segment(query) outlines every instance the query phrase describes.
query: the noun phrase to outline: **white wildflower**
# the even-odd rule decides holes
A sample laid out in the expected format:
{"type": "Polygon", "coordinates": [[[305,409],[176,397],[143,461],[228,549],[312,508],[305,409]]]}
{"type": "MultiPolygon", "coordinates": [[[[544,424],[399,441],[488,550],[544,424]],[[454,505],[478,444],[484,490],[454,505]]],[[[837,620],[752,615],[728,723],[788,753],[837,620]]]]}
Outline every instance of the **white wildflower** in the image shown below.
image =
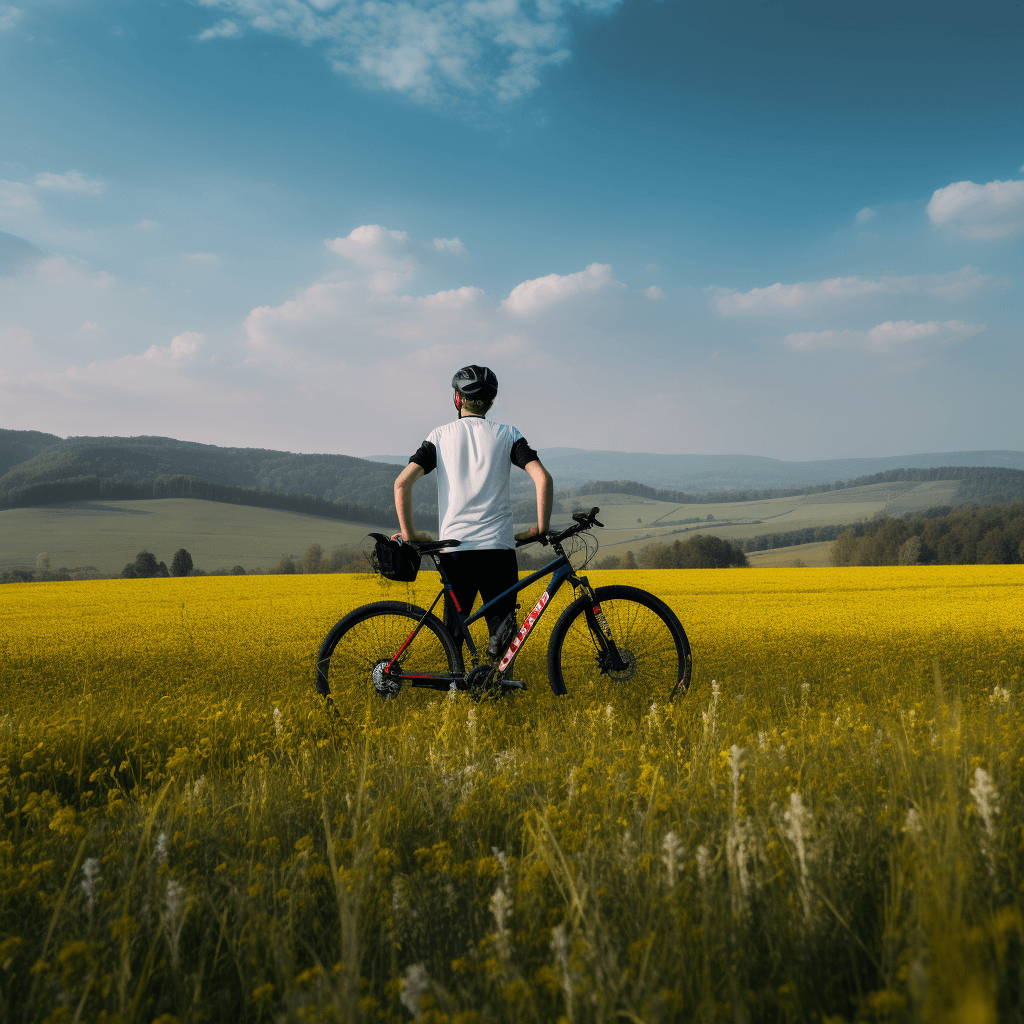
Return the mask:
{"type": "Polygon", "coordinates": [[[717,710],[719,699],[720,690],[719,685],[716,680],[712,680],[711,687],[711,698],[707,710],[701,713],[705,734],[713,733],[715,731],[717,722],[717,710]]]}
{"type": "Polygon", "coordinates": [[[574,1017],[573,1010],[573,992],[572,977],[568,957],[569,944],[564,925],[560,924],[552,929],[551,947],[557,966],[565,1001],[567,1019],[571,1021],[574,1017]]]}
{"type": "Polygon", "coordinates": [[[986,858],[990,874],[994,876],[995,872],[994,849],[996,838],[996,830],[995,819],[1000,811],[999,795],[988,773],[982,767],[976,767],[974,775],[974,783],[969,790],[983,824],[984,834],[981,843],[982,851],[986,858]]]}
{"type": "Polygon", "coordinates": [[[792,791],[788,808],[784,813],[784,833],[793,846],[799,872],[799,891],[805,919],[810,919],[812,911],[808,867],[809,856],[808,839],[811,823],[811,814],[806,808],[798,791],[792,791]]]}
{"type": "Polygon", "coordinates": [[[744,749],[734,745],[730,749],[730,763],[732,778],[732,796],[726,846],[726,852],[730,878],[731,902],[734,918],[738,919],[745,916],[748,908],[751,885],[749,863],[749,824],[745,817],[739,816],[739,793],[740,773],[744,749]]]}
{"type": "Polygon", "coordinates": [[[494,757],[495,768],[499,772],[511,767],[515,764],[517,756],[516,750],[514,749],[503,750],[496,753],[494,757]]]}
{"type": "Polygon", "coordinates": [[[173,878],[169,878],[166,885],[162,907],[162,924],[170,950],[172,966],[177,970],[179,963],[180,938],[186,914],[187,898],[185,887],[173,878]]]}
{"type": "Polygon", "coordinates": [[[702,889],[705,889],[710,878],[710,853],[706,845],[702,844],[697,847],[696,854],[696,860],[698,876],[702,889]]]}
{"type": "Polygon", "coordinates": [[[510,960],[511,952],[509,931],[508,927],[513,908],[513,901],[502,885],[498,885],[493,894],[489,906],[495,922],[496,932],[496,944],[500,957],[505,961],[510,960]]]}
{"type": "Polygon", "coordinates": [[[283,731],[282,714],[279,707],[275,706],[273,710],[273,725],[276,736],[280,737],[283,731]]]}
{"type": "Polygon", "coordinates": [[[914,807],[908,808],[904,821],[903,830],[906,834],[914,835],[920,835],[923,831],[923,825],[919,811],[914,807]]]}
{"type": "Polygon", "coordinates": [[[157,864],[161,865],[166,863],[168,854],[168,841],[166,832],[162,831],[157,836],[154,850],[154,854],[157,864]]]}
{"type": "Polygon", "coordinates": [[[82,879],[80,886],[86,900],[87,909],[91,913],[93,909],[97,888],[101,873],[99,859],[91,857],[85,860],[82,869],[82,879]]]}
{"type": "Polygon", "coordinates": [[[666,869],[669,888],[673,888],[676,882],[678,870],[684,849],[683,843],[674,831],[669,831],[664,836],[661,844],[662,854],[662,861],[666,869]]]}
{"type": "Polygon", "coordinates": [[[730,749],[730,763],[732,778],[732,806],[734,815],[738,807],[739,793],[739,787],[741,764],[745,750],[734,744],[730,749]]]}
{"type": "Polygon", "coordinates": [[[402,978],[400,989],[400,1001],[405,1008],[414,1018],[418,1018],[422,1011],[422,999],[430,990],[430,979],[423,964],[418,963],[408,966],[402,978]]]}
{"type": "Polygon", "coordinates": [[[994,704],[998,703],[1007,704],[1010,700],[1010,691],[1003,687],[996,685],[989,695],[989,701],[994,704]]]}
{"type": "Polygon", "coordinates": [[[206,779],[205,775],[200,775],[195,781],[193,785],[193,792],[192,794],[194,799],[199,799],[203,794],[206,787],[206,779]]]}

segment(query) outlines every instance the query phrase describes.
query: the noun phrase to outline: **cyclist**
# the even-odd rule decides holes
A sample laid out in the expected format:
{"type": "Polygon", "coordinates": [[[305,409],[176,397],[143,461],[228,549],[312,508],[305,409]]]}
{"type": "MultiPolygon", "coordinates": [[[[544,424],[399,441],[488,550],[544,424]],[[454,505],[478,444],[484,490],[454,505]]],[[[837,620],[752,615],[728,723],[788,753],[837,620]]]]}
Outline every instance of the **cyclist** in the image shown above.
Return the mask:
{"type": "MultiPolygon", "coordinates": [[[[515,543],[549,531],[553,480],[518,428],[485,419],[498,392],[498,379],[490,368],[473,364],[459,369],[452,378],[453,402],[459,418],[432,430],[394,482],[394,496],[400,531],[394,538],[409,541],[430,539],[414,528],[411,491],[416,480],[436,469],[437,477],[440,538],[461,541],[459,548],[440,556],[460,609],[468,615],[478,592],[485,603],[519,581],[515,543]],[[536,526],[514,535],[510,491],[510,470],[515,464],[532,478],[536,495],[536,526]]],[[[497,658],[510,625],[514,628],[515,597],[513,593],[486,615],[491,641],[487,654],[497,658]]],[[[446,602],[446,623],[458,642],[462,638],[458,623],[446,602]]]]}

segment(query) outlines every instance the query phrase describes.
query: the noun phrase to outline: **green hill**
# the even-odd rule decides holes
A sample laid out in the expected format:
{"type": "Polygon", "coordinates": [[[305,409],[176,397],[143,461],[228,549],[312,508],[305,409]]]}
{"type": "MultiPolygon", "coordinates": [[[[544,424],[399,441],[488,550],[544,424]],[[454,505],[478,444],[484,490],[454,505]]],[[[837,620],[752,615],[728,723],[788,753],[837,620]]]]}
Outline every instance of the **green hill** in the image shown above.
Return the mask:
{"type": "Polygon", "coordinates": [[[149,550],[169,564],[174,551],[183,546],[191,552],[196,567],[208,571],[240,565],[247,570],[272,568],[283,555],[301,556],[308,546],[318,542],[327,552],[336,546],[360,545],[373,525],[343,522],[300,513],[189,499],[94,502],[0,510],[0,568],[35,565],[38,553],[48,553],[53,569],[92,566],[103,574],[114,575],[141,550],[149,550]]]}
{"type": "Polygon", "coordinates": [[[902,481],[870,484],[816,493],[738,502],[702,502],[678,503],[618,493],[596,493],[573,497],[572,502],[584,507],[598,504],[602,511],[601,518],[607,527],[598,534],[603,551],[620,554],[630,549],[637,553],[645,544],[697,533],[711,534],[735,541],[747,541],[767,535],[864,522],[882,515],[900,515],[956,504],[960,480],[918,482],[902,481]]]}

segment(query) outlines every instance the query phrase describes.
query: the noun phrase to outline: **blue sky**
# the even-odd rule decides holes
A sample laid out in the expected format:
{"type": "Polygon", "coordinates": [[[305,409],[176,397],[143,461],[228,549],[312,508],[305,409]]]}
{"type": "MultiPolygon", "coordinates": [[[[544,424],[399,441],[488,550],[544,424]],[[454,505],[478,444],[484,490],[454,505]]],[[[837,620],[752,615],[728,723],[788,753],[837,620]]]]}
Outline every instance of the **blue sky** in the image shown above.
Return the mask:
{"type": "Polygon", "coordinates": [[[446,382],[461,363],[489,363],[504,385],[494,416],[518,423],[537,446],[746,453],[803,458],[1024,446],[1018,391],[1024,365],[1024,105],[1019,74],[1024,5],[1012,2],[827,5],[788,0],[699,5],[670,0],[406,0],[167,0],[149,5],[112,0],[0,0],[0,425],[68,433],[157,433],[217,443],[354,453],[405,452],[450,411],[446,382]]]}

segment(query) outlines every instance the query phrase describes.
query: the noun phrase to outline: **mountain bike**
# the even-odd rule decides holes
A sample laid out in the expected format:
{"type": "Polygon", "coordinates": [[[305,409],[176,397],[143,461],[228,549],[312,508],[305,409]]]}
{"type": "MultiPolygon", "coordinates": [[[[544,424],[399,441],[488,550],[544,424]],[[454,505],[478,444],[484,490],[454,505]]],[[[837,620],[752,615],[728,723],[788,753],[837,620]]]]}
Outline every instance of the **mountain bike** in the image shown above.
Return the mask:
{"type": "MultiPolygon", "coordinates": [[[[569,582],[577,596],[562,613],[551,632],[547,652],[548,682],[556,696],[588,683],[607,683],[609,690],[641,689],[670,701],[686,691],[692,672],[691,650],[684,628],[670,608],[654,594],[628,585],[594,586],[575,570],[565,549],[566,541],[604,525],[597,520],[598,507],[573,514],[573,525],[517,543],[550,545],[555,558],[470,614],[459,607],[438,553],[459,546],[459,541],[441,540],[414,544],[421,555],[432,557],[440,577],[440,591],[427,609],[399,600],[375,602],[354,609],[330,630],[318,651],[315,684],[319,693],[329,699],[372,692],[384,699],[396,699],[405,687],[438,690],[467,690],[475,699],[527,688],[524,682],[511,678],[516,658],[562,585],[569,582]],[[513,615],[487,646],[494,654],[479,650],[468,629],[499,602],[523,590],[549,575],[548,585],[516,631],[513,615]],[[470,666],[465,665],[461,644],[433,611],[442,600],[454,616],[469,652],[470,666]]],[[[593,545],[584,564],[596,553],[596,540],[593,545]]]]}

